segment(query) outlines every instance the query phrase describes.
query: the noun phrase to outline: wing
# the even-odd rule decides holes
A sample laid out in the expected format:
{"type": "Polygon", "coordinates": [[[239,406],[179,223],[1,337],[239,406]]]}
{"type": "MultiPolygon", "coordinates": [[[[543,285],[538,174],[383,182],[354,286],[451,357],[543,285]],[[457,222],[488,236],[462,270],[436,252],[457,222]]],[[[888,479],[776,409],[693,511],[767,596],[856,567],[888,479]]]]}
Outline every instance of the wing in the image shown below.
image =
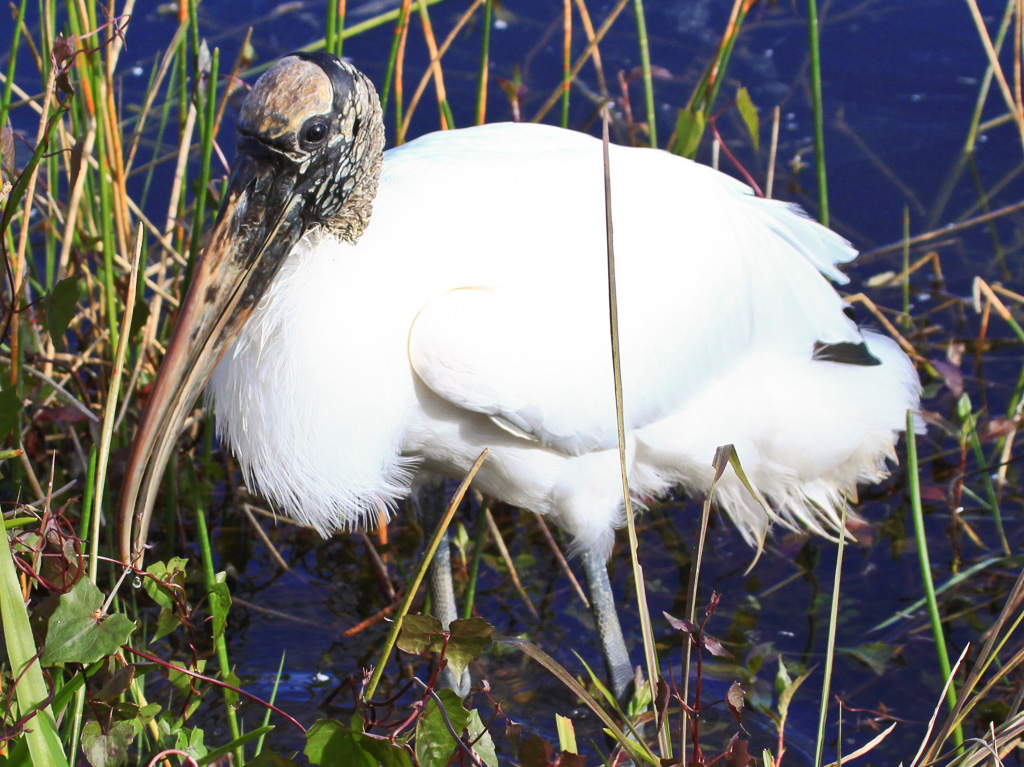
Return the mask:
{"type": "MultiPolygon", "coordinates": [[[[515,146],[536,137],[534,155],[490,152],[469,165],[466,142],[442,165],[451,182],[433,177],[434,189],[454,190],[436,216],[455,216],[445,230],[445,264],[454,250],[465,254],[464,270],[476,277],[430,299],[419,311],[409,336],[409,355],[415,373],[439,396],[461,408],[485,414],[515,433],[570,455],[615,447],[617,440],[609,330],[600,142],[573,134],[515,125],[515,146]],[[498,232],[474,228],[477,222],[494,222],[499,204],[510,222],[527,222],[498,232]],[[479,169],[485,162],[491,179],[501,178],[486,195],[479,194],[479,169]],[[557,177],[543,171],[554,162],[561,169],[557,177]]],[[[754,198],[744,185],[710,169],[661,152],[612,147],[612,182],[625,424],[628,431],[652,424],[677,412],[750,355],[771,352],[806,361],[820,345],[862,343],[858,329],[843,313],[843,302],[821,274],[842,278],[833,265],[856,255],[843,239],[813,222],[791,205],[754,198]]],[[[501,133],[469,128],[482,140],[501,133]]],[[[440,258],[424,273],[444,269],[440,258]]]]}
{"type": "Polygon", "coordinates": [[[567,454],[575,455],[615,445],[615,412],[607,334],[580,332],[581,326],[553,328],[550,315],[528,310],[529,302],[511,292],[485,288],[466,288],[450,291],[430,302],[419,314],[410,334],[409,356],[416,374],[439,396],[463,408],[491,416],[499,426],[567,454]]]}

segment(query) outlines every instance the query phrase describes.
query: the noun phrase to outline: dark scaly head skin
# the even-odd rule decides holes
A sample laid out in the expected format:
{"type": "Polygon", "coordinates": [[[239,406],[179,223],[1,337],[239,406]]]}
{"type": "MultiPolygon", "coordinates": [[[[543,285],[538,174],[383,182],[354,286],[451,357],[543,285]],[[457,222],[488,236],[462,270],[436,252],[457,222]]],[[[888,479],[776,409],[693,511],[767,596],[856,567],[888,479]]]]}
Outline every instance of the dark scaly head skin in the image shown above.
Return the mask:
{"type": "Polygon", "coordinates": [[[283,165],[286,158],[294,164],[298,177],[294,190],[305,197],[307,205],[303,217],[309,226],[320,225],[345,240],[356,241],[368,223],[380,173],[384,141],[383,125],[378,97],[372,83],[360,72],[340,59],[325,53],[298,53],[280,60],[258,80],[244,103],[238,119],[239,152],[278,154],[283,165]]]}
{"type": "Polygon", "coordinates": [[[356,69],[327,53],[296,54],[283,58],[261,76],[246,99],[238,119],[238,149],[227,192],[203,254],[197,266],[133,446],[121,498],[120,517],[121,557],[126,564],[140,566],[150,517],[162,475],[184,420],[216,365],[273,280],[285,259],[305,232],[320,226],[342,240],[355,242],[368,225],[380,175],[384,143],[383,124],[378,98],[370,81],[356,69]]]}

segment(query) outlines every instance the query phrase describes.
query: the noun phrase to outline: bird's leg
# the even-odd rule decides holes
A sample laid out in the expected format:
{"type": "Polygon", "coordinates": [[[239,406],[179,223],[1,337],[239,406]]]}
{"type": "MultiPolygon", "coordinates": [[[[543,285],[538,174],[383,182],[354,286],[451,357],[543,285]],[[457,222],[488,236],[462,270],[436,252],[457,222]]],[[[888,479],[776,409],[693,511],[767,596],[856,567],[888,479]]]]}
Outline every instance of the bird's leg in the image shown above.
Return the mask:
{"type": "Polygon", "coordinates": [[[625,705],[630,685],[633,680],[633,671],[616,610],[615,601],[604,559],[585,552],[582,559],[593,614],[600,638],[601,648],[612,693],[620,705],[625,705]]]}
{"type": "MultiPolygon", "coordinates": [[[[459,617],[456,608],[451,564],[450,541],[446,531],[430,564],[429,571],[429,585],[434,616],[439,620],[444,630],[448,631],[451,622],[459,617]]],[[[421,512],[422,522],[425,530],[433,531],[441,521],[447,508],[447,499],[444,480],[423,485],[417,495],[417,502],[421,512]]],[[[468,668],[464,670],[461,679],[456,679],[452,670],[445,668],[440,677],[443,686],[452,690],[461,697],[468,695],[471,682],[468,668]]]]}

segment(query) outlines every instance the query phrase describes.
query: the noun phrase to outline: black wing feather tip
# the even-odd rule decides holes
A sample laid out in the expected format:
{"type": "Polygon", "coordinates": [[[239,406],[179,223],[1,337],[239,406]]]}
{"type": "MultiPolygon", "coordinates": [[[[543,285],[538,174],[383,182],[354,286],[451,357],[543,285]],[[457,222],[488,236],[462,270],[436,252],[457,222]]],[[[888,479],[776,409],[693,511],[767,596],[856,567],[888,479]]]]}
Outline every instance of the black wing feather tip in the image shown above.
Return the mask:
{"type": "Polygon", "coordinates": [[[856,343],[851,342],[827,343],[816,340],[811,358],[816,361],[826,361],[852,365],[867,366],[876,366],[882,364],[881,360],[874,356],[864,342],[856,343]]]}

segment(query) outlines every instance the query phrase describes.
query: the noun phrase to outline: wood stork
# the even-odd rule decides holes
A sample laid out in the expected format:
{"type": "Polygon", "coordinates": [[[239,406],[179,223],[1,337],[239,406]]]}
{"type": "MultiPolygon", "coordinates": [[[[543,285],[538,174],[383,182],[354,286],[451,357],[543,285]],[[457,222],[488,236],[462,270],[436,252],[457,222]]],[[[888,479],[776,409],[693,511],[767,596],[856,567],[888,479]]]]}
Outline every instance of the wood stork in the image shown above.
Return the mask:
{"type": "MultiPolygon", "coordinates": [[[[490,452],[474,482],[485,494],[549,517],[566,531],[583,559],[613,690],[620,698],[632,676],[604,565],[624,516],[609,343],[602,142],[582,134],[539,125],[499,124],[431,134],[384,153],[383,116],[371,81],[351,66],[328,54],[294,54],[280,60],[256,82],[238,118],[238,150],[226,196],[189,290],[136,438],[122,498],[121,554],[125,562],[139,563],[158,484],[182,423],[208,379],[219,433],[238,457],[246,478],[276,506],[322,532],[376,520],[431,477],[462,477],[485,446],[490,452]]],[[[709,488],[715,447],[731,442],[778,522],[826,534],[838,535],[838,507],[857,484],[882,478],[908,410],[918,406],[919,384],[910,360],[886,337],[858,329],[827,279],[846,281],[835,266],[857,255],[847,242],[786,203],[761,199],[731,177],[662,151],[612,146],[610,159],[629,484],[638,499],[656,497],[677,484],[698,493],[709,488]]],[[[763,535],[770,518],[730,472],[716,491],[719,504],[751,542],[763,535]]]]}

